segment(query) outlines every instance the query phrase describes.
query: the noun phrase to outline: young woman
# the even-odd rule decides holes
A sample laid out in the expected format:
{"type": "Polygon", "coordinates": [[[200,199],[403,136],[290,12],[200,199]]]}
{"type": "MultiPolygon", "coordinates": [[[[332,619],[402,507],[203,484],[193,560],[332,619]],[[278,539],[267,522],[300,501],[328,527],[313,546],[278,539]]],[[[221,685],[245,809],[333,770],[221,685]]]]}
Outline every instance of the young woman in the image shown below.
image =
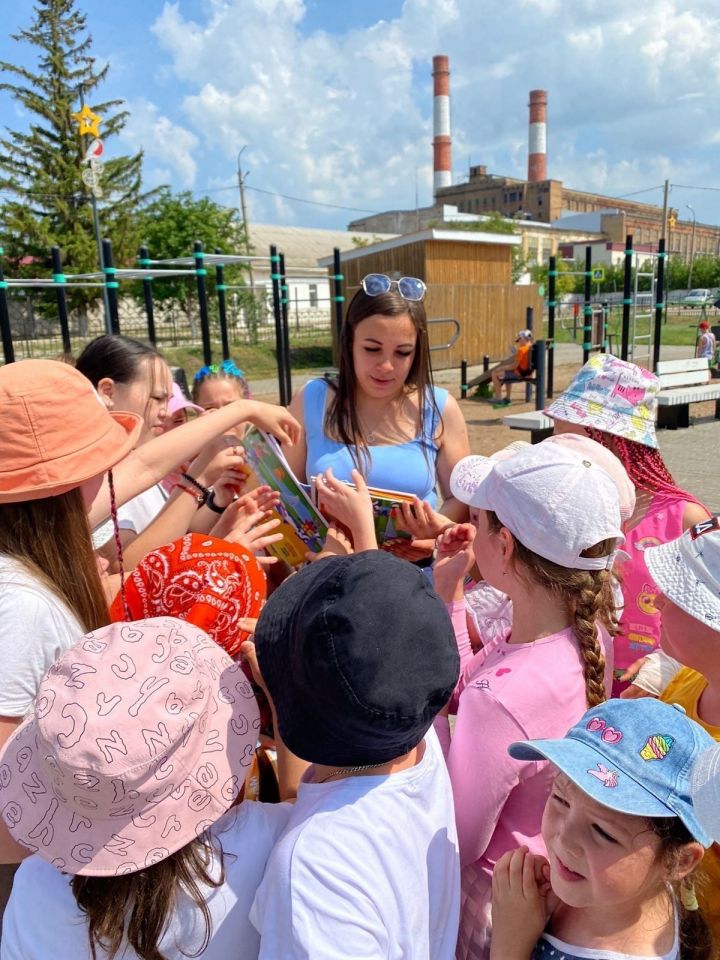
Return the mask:
{"type": "Polygon", "coordinates": [[[437,559],[433,570],[435,590],[449,605],[464,671],[449,710],[457,716],[451,739],[447,718],[435,723],[444,746],[453,789],[461,857],[463,892],[458,954],[459,959],[486,957],[491,924],[490,908],[492,868],[501,855],[521,842],[542,853],[540,825],[551,776],[542,764],[521,766],[506,756],[509,743],[537,735],[562,735],[589,707],[604,701],[610,686],[611,643],[608,633],[614,632],[614,605],[610,567],[621,535],[618,491],[606,471],[556,445],[540,444],[501,462],[475,456],[461,460],[453,472],[450,489],[471,508],[471,523],[454,526],[439,537],[437,559]],[[468,635],[463,583],[475,561],[487,583],[513,601],[512,631],[499,639],[482,636],[483,648],[473,656],[468,635]]]}
{"type": "Polygon", "coordinates": [[[340,357],[337,384],[321,379],[310,381],[294,398],[289,408],[304,427],[300,442],[285,452],[291,467],[303,482],[331,468],[338,479],[350,481],[353,467],[361,470],[370,486],[410,493],[436,507],[438,485],[445,500],[439,509],[450,519],[463,519],[467,511],[450,495],[449,480],[453,465],[469,452],[466,424],[456,401],[444,389],[433,387],[425,309],[423,302],[426,287],[420,279],[406,278],[396,281],[375,273],[363,278],[362,287],[351,300],[340,336],[340,357]]]}
{"type": "Polygon", "coordinates": [[[599,354],[583,366],[569,386],[548,408],[547,413],[555,422],[555,432],[577,432],[590,437],[610,449],[620,460],[636,489],[636,508],[625,526],[626,539],[624,549],[629,558],[621,568],[624,606],[620,622],[620,632],[615,642],[615,696],[625,689],[632,675],[628,669],[639,659],[656,649],[660,640],[661,617],[653,602],[659,591],[644,567],[643,550],[675,539],[685,530],[709,516],[707,509],[691,494],[676,485],[657,448],[655,425],[659,381],[651,372],[609,355],[599,354]]]}
{"type": "Polygon", "coordinates": [[[696,816],[690,793],[690,771],[696,758],[712,744],[712,738],[681,711],[652,699],[633,701],[612,700],[590,711],[562,738],[512,743],[509,754],[524,767],[549,759],[556,773],[544,810],[542,830],[548,858],[531,854],[526,847],[509,851],[496,865],[493,877],[493,935],[490,960],[582,960],[707,960],[714,956],[712,938],[696,901],[692,875],[711,839],[696,816]]]}

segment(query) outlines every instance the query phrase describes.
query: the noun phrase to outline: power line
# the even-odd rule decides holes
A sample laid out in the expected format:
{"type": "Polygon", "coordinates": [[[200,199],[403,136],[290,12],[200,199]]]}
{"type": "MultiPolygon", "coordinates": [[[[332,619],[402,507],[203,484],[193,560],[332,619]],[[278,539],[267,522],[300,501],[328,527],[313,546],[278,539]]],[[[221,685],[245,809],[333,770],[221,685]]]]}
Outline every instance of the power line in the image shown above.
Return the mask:
{"type": "Polygon", "coordinates": [[[693,186],[677,184],[672,184],[670,185],[679,189],[700,190],[714,192],[720,192],[720,187],[700,186],[693,186]]]}
{"type": "MultiPolygon", "coordinates": [[[[267,190],[251,186],[246,184],[245,189],[266,195],[281,198],[293,202],[297,202],[311,205],[357,212],[376,214],[382,212],[377,210],[342,205],[312,200],[283,194],[275,191],[267,190]]],[[[191,192],[195,193],[212,193],[232,191],[237,190],[237,183],[223,187],[219,187],[206,189],[196,189],[191,192]]]]}
{"type": "MultiPolygon", "coordinates": [[[[618,195],[617,199],[622,199],[629,198],[650,192],[664,189],[664,184],[660,184],[660,185],[636,191],[622,195],[618,195]]],[[[671,184],[670,186],[676,186],[671,184]]]]}

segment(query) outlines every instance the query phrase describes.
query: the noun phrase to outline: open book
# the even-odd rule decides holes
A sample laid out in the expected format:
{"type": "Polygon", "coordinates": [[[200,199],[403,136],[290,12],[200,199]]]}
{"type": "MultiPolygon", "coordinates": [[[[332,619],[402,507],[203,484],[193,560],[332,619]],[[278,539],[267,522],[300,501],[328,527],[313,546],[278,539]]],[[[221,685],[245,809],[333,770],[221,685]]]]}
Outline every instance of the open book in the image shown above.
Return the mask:
{"type": "Polygon", "coordinates": [[[265,484],[280,493],[281,499],[273,512],[282,523],[276,532],[283,533],[283,539],[267,547],[267,552],[296,567],[304,562],[307,551],[318,552],[322,549],[327,533],[327,522],[309,496],[310,488],[300,483],[294,475],[285,458],[277,441],[254,426],[246,434],[241,442],[246,452],[247,460],[259,485],[265,484]]]}
{"type": "MultiPolygon", "coordinates": [[[[376,538],[379,546],[389,540],[398,538],[411,539],[411,535],[406,531],[395,526],[393,511],[400,503],[414,503],[414,496],[409,494],[380,488],[368,487],[368,492],[372,501],[375,525],[376,538]]],[[[311,494],[316,505],[318,501],[318,478],[313,477],[312,492],[311,494]]],[[[353,487],[355,485],[347,481],[342,481],[353,487]]]]}
{"type": "MultiPolygon", "coordinates": [[[[285,538],[267,548],[268,552],[296,567],[304,561],[307,551],[320,552],[327,533],[328,522],[318,508],[316,484],[309,486],[301,483],[294,475],[275,439],[253,426],[241,441],[258,485],[266,484],[281,494],[281,501],[275,509],[281,525],[278,529],[285,538]]],[[[375,519],[376,538],[379,546],[388,540],[400,537],[410,539],[410,534],[395,527],[392,509],[402,502],[412,503],[414,499],[412,495],[397,491],[369,488],[375,519]]]]}

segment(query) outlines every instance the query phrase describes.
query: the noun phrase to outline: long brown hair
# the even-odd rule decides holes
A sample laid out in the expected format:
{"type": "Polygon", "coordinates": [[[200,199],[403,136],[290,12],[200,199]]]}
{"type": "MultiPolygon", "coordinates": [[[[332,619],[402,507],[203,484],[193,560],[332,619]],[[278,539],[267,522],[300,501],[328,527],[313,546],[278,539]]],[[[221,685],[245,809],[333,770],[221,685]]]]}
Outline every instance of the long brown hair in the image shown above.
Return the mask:
{"type": "MultiPolygon", "coordinates": [[[[581,570],[565,568],[538,555],[526,547],[508,530],[514,541],[514,555],[519,565],[527,571],[528,578],[565,601],[569,613],[573,619],[573,627],[584,665],[587,706],[592,707],[604,702],[606,695],[604,679],[605,661],[597,634],[597,622],[602,622],[612,637],[618,633],[618,625],[612,588],[612,573],[608,570],[581,570]]],[[[615,539],[600,542],[581,553],[587,557],[609,557],[615,547],[615,539]]],[[[496,533],[504,527],[494,512],[487,512],[490,531],[496,533]]]]}
{"type": "Polygon", "coordinates": [[[201,912],[205,928],[202,944],[196,952],[185,956],[198,957],[206,950],[212,933],[211,915],[200,888],[201,884],[214,889],[226,882],[221,847],[202,837],[194,840],[170,856],[137,872],[119,876],[100,877],[75,875],[70,885],[78,905],[88,918],[88,934],[92,959],[96,960],[98,947],[107,953],[107,960],[114,960],[126,941],[140,960],[168,960],[158,947],[180,891],[184,891],[201,912]],[[217,879],[210,874],[215,854],[219,854],[221,868],[217,879]]]}
{"type": "Polygon", "coordinates": [[[423,430],[427,405],[430,404],[437,422],[442,424],[434,393],[425,307],[423,302],[406,300],[395,290],[375,296],[368,296],[361,287],[352,298],[340,333],[339,352],[339,369],[337,383],[330,384],[334,389],[327,409],[324,426],[326,434],[349,447],[358,467],[362,470],[361,461],[367,466],[370,456],[368,443],[357,414],[356,397],[357,383],[353,360],[353,345],[356,327],[369,316],[397,317],[408,315],[415,328],[417,337],[414,356],[405,384],[405,389],[417,391],[420,436],[426,441],[423,430]]]}
{"type": "MultiPolygon", "coordinates": [[[[693,877],[696,873],[702,878],[702,861],[695,870],[681,881],[672,881],[679,921],[680,960],[707,960],[715,955],[715,939],[700,909],[686,907],[683,886],[692,888],[693,877]]],[[[692,842],[694,839],[683,822],[677,817],[649,818],[647,827],[660,838],[658,860],[664,863],[668,870],[672,871],[682,851],[682,847],[692,842]]]]}
{"type": "Polygon", "coordinates": [[[42,580],[58,597],[64,601],[87,632],[109,623],[108,609],[93,549],[87,515],[80,487],[59,495],[21,502],[0,505],[0,553],[16,559],[42,580]]]}

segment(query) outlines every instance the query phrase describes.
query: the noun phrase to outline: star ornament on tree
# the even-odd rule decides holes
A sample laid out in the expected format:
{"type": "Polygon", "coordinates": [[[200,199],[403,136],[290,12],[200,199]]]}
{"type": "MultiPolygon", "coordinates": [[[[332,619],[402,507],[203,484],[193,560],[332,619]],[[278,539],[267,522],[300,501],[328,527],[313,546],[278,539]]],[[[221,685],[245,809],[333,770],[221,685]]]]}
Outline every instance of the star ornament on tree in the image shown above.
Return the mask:
{"type": "Polygon", "coordinates": [[[88,134],[94,137],[99,137],[99,126],[102,121],[100,117],[96,114],[85,104],[80,111],[71,114],[72,119],[78,123],[80,136],[88,134]]]}

